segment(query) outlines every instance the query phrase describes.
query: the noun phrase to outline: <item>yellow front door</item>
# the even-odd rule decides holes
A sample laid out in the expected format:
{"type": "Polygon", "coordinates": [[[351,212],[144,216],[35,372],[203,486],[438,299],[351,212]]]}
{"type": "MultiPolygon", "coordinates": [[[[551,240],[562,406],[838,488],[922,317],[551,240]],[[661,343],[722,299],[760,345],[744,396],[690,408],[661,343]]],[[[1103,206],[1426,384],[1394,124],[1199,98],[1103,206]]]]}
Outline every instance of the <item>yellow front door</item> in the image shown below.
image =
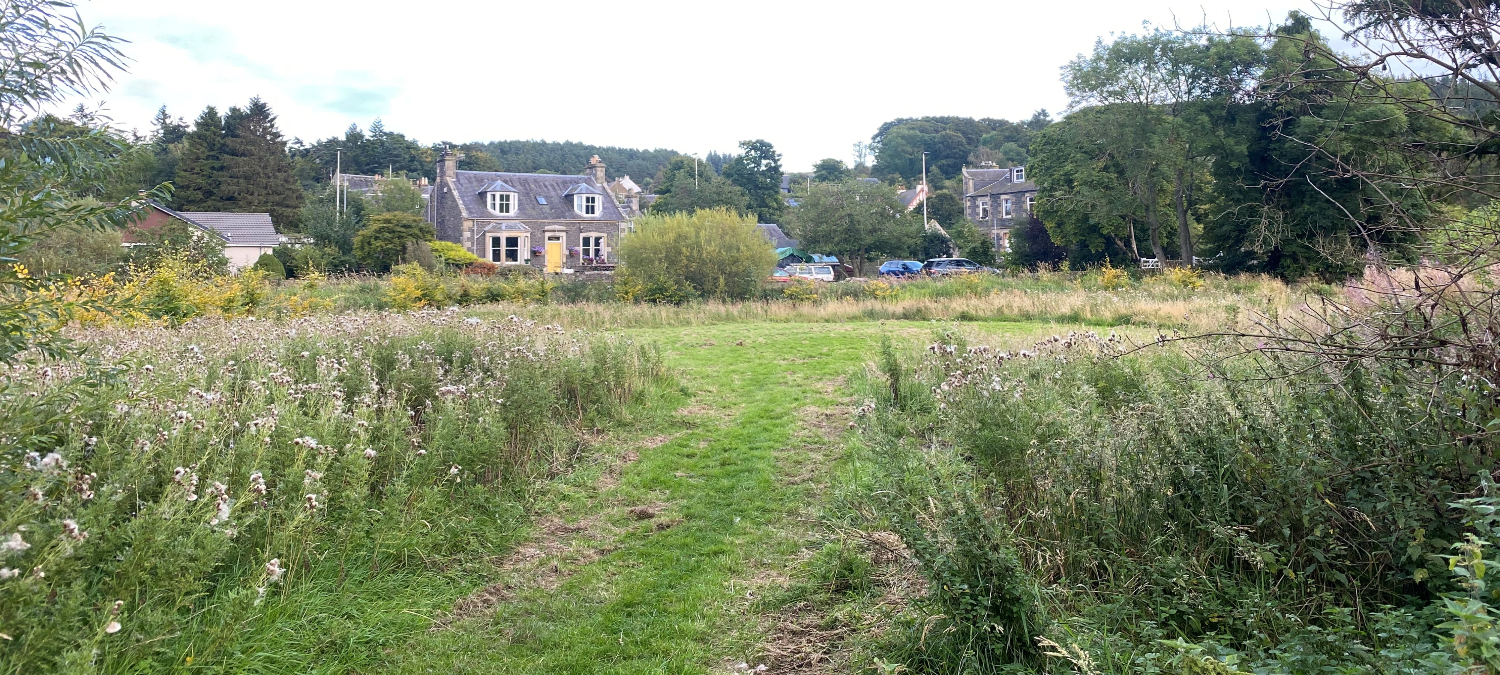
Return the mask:
{"type": "Polygon", "coordinates": [[[561,271],[563,263],[563,242],[554,240],[546,242],[546,250],[545,271],[551,273],[556,273],[561,271]]]}

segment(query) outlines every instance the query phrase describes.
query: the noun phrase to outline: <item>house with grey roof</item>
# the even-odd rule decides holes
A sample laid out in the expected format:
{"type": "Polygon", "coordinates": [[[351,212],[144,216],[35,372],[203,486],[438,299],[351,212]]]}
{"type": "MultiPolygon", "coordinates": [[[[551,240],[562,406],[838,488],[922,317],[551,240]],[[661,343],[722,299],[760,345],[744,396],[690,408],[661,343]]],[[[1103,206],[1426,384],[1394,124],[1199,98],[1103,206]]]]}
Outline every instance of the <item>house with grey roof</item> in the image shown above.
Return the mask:
{"type": "Polygon", "coordinates": [[[458,155],[446,149],[437,161],[437,176],[426,213],[440,240],[456,243],[478,256],[499,265],[530,266],[546,272],[565,273],[590,269],[613,268],[620,236],[630,229],[630,220],[608,190],[604,164],[596,155],[590,162],[584,175],[569,175],[463,171],[456,170],[458,155]]]}
{"type": "Polygon", "coordinates": [[[994,162],[984,162],[977,168],[963,167],[962,177],[966,216],[984,232],[990,235],[997,251],[1010,251],[1010,233],[1014,225],[1029,217],[1035,205],[1037,190],[1035,183],[1025,179],[1025,167],[1000,168],[994,162]]]}
{"type": "MultiPolygon", "coordinates": [[[[231,270],[239,270],[252,266],[262,254],[269,253],[282,242],[282,237],[276,231],[268,213],[192,212],[174,210],[153,200],[148,202],[150,209],[131,226],[131,230],[152,230],[162,227],[171,219],[193,226],[207,236],[216,237],[224,243],[223,253],[228,259],[231,270]]],[[[126,246],[139,245],[139,240],[128,230],[123,238],[126,246]]]]}
{"type": "Polygon", "coordinates": [[[798,241],[787,236],[778,224],[766,224],[762,223],[757,226],[771,243],[773,247],[778,249],[785,248],[794,248],[798,246],[798,241]]]}

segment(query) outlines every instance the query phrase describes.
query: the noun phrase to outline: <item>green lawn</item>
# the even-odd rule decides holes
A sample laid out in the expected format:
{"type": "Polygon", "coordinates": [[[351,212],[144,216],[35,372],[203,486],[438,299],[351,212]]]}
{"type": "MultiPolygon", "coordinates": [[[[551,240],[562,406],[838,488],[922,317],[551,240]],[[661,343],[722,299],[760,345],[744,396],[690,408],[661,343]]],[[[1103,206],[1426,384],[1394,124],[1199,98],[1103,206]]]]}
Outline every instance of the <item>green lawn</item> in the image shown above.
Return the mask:
{"type": "MultiPolygon", "coordinates": [[[[388,653],[384,673],[699,673],[720,670],[755,652],[764,628],[754,615],[754,598],[796,575],[796,563],[813,530],[825,472],[836,458],[851,399],[843,378],[872,359],[882,334],[923,341],[937,323],[892,321],[837,324],[743,324],[625,331],[635,339],[658,344],[682,383],[682,393],[624,435],[604,439],[595,449],[598,461],[550,483],[539,498],[532,540],[497,558],[490,585],[462,604],[461,616],[388,653]]],[[[964,329],[996,335],[996,343],[1021,343],[1070,329],[1045,323],[969,323],[964,329]]]]}

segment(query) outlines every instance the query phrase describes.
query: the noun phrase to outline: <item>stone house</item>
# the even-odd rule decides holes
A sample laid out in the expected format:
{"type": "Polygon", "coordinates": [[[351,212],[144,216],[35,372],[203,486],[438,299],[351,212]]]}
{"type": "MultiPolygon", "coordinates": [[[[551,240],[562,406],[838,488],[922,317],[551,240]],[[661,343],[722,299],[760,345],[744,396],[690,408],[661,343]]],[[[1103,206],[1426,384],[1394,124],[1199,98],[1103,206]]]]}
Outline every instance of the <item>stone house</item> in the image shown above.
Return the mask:
{"type": "Polygon", "coordinates": [[[1037,196],[1036,184],[1026,179],[1024,167],[1000,168],[992,162],[985,162],[977,168],[963,167],[962,178],[966,216],[984,232],[990,235],[997,251],[1010,251],[1010,232],[1013,226],[1032,214],[1037,196]]]}
{"type": "Polygon", "coordinates": [[[437,175],[425,218],[434,225],[439,240],[457,243],[481,258],[501,265],[528,265],[545,272],[562,273],[614,265],[620,237],[630,229],[630,220],[606,188],[605,164],[595,155],[584,175],[568,175],[462,171],[456,170],[457,154],[445,150],[437,161],[437,175]]]}

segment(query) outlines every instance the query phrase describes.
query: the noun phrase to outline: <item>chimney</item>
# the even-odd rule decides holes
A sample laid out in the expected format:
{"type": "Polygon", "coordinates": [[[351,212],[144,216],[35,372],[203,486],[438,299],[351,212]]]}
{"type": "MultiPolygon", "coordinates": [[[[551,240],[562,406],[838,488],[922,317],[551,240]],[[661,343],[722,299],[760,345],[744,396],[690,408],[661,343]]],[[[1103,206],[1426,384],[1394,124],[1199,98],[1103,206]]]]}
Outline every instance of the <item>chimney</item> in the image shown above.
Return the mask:
{"type": "Polygon", "coordinates": [[[606,167],[604,163],[598,155],[593,155],[589,161],[585,175],[589,175],[593,177],[596,183],[601,187],[607,185],[606,176],[606,167]]]}
{"type": "Polygon", "coordinates": [[[451,179],[456,178],[456,165],[458,157],[451,149],[445,148],[440,156],[437,167],[437,175],[438,179],[451,179]]]}

